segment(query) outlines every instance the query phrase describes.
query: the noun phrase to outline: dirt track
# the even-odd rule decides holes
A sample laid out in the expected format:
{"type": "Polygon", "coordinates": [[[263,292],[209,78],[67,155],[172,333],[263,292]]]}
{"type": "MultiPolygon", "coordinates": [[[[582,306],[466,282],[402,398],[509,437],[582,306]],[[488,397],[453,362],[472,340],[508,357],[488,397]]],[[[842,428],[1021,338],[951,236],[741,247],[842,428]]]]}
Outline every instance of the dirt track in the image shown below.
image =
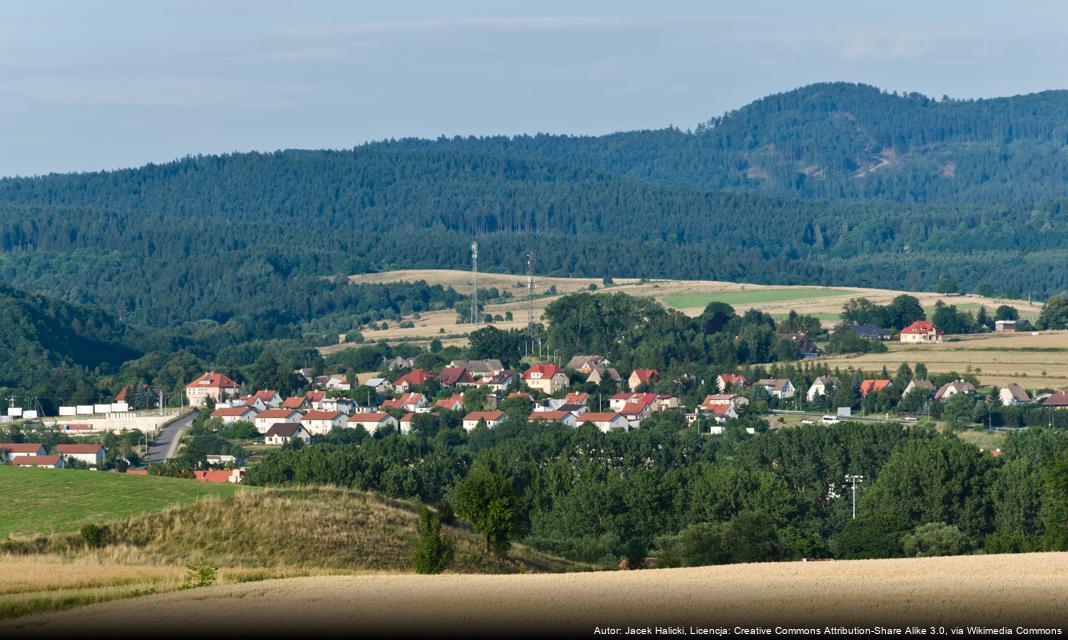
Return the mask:
{"type": "Polygon", "coordinates": [[[1068,552],[924,559],[774,563],[685,569],[541,575],[383,575],[300,578],[194,590],[98,605],[53,615],[0,623],[0,635],[7,636],[12,625],[29,634],[97,629],[183,633],[195,629],[213,634],[300,631],[360,633],[483,634],[495,631],[515,636],[555,630],[592,635],[594,627],[661,626],[847,625],[922,626],[1061,626],[1068,622],[1068,552]]]}

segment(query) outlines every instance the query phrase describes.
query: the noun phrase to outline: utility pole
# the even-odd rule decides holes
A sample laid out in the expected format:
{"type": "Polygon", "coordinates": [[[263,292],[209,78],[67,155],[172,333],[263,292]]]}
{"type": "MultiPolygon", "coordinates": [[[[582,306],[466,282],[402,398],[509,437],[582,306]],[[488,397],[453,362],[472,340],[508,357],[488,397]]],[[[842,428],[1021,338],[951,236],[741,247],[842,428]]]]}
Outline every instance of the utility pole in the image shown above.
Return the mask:
{"type": "Polygon", "coordinates": [[[528,250],[527,275],[527,287],[528,291],[527,308],[527,332],[529,344],[530,354],[533,354],[534,348],[534,315],[533,311],[534,301],[535,280],[533,270],[533,249],[528,250]]]}
{"type": "Polygon", "coordinates": [[[848,474],[844,477],[846,481],[851,483],[852,487],[852,518],[856,519],[856,498],[857,484],[863,482],[865,476],[861,475],[848,474]]]}
{"type": "Polygon", "coordinates": [[[473,284],[472,305],[472,323],[477,326],[479,323],[478,296],[478,268],[477,264],[478,256],[478,246],[477,241],[471,243],[472,267],[473,284]]]}

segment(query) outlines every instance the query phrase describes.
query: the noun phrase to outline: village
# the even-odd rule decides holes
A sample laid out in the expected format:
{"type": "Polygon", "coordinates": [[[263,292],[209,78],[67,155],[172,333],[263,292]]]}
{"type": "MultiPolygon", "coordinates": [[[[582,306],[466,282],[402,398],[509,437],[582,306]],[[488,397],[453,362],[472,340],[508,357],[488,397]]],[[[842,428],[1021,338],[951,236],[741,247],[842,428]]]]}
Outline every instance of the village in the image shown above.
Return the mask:
{"type": "MultiPolygon", "coordinates": [[[[223,428],[261,453],[274,448],[307,446],[338,432],[357,429],[372,437],[411,434],[424,419],[450,422],[468,434],[484,429],[495,429],[509,420],[535,425],[559,424],[571,428],[591,427],[605,433],[638,430],[650,419],[665,419],[707,435],[722,435],[733,423],[747,435],[797,424],[836,424],[843,420],[918,422],[961,428],[1007,429],[1055,423],[1053,409],[1068,409],[1068,391],[1030,390],[1015,382],[983,387],[973,375],[929,374],[922,363],[892,372],[832,371],[819,363],[817,346],[799,334],[800,365],[749,366],[716,375],[702,401],[689,405],[654,368],[620,372],[604,355],[574,355],[565,362],[524,362],[522,370],[507,369],[499,359],[453,360],[434,372],[418,368],[411,358],[398,357],[382,362],[382,371],[362,376],[340,374],[312,376],[304,370],[307,392],[285,398],[274,390],[248,390],[224,373],[208,371],[185,386],[185,410],[153,418],[146,430],[128,428],[135,415],[114,423],[112,414],[128,415],[125,397],[133,388],[124,388],[111,404],[98,407],[61,407],[61,415],[46,428],[56,443],[33,442],[35,416],[10,408],[5,420],[23,419],[25,441],[0,443],[2,461],[17,467],[106,469],[146,475],[153,466],[104,448],[101,435],[123,435],[126,452],[141,452],[166,424],[196,417],[215,433],[223,428]],[[108,415],[103,422],[68,421],[63,418],[91,414],[96,410],[108,415]]],[[[241,482],[247,461],[245,456],[214,450],[201,456],[189,475],[199,481],[231,483],[241,482]]],[[[893,336],[882,330],[853,324],[847,328],[865,340],[895,339],[903,344],[941,344],[945,337],[940,327],[920,319],[893,336]]],[[[997,333],[1015,333],[1016,321],[997,321],[997,333]]]]}

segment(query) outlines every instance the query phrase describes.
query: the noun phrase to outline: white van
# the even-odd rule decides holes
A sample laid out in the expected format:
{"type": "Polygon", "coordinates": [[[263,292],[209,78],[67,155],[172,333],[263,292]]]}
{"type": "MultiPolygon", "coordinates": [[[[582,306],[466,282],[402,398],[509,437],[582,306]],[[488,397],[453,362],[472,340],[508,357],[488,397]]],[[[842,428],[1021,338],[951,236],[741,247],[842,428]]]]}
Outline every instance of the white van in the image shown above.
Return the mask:
{"type": "Polygon", "coordinates": [[[838,417],[833,415],[824,415],[821,419],[821,424],[838,424],[840,421],[838,417]]]}

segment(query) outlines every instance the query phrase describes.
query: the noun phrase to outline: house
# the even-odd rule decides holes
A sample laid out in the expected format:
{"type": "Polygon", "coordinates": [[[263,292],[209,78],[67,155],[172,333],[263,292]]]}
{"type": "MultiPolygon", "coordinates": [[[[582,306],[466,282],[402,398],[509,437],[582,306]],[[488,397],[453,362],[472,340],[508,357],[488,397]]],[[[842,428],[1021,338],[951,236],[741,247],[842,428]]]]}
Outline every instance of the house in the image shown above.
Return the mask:
{"type": "Polygon", "coordinates": [[[316,409],[323,410],[322,403],[325,400],[326,392],[321,390],[313,390],[306,393],[305,398],[311,409],[316,409]]]}
{"type": "Polygon", "coordinates": [[[559,422],[570,427],[575,427],[577,423],[576,415],[566,411],[542,411],[540,412],[534,412],[529,415],[527,419],[530,422],[559,422]]]}
{"type": "Polygon", "coordinates": [[[584,406],[588,405],[589,394],[584,392],[569,392],[563,399],[563,404],[570,405],[579,405],[584,406]]]}
{"type": "Polygon", "coordinates": [[[945,401],[954,395],[961,393],[973,395],[977,392],[974,386],[967,382],[962,380],[956,380],[942,385],[935,394],[935,399],[945,401]]]}
{"type": "Polygon", "coordinates": [[[400,431],[403,434],[410,433],[413,428],[415,413],[409,412],[402,417],[398,422],[400,431]]]}
{"type": "Polygon", "coordinates": [[[913,379],[906,387],[902,394],[903,398],[912,392],[920,389],[927,391],[932,395],[936,394],[936,389],[930,381],[923,379],[913,379]]]}
{"type": "Polygon", "coordinates": [[[368,433],[375,434],[379,429],[394,430],[398,430],[402,433],[407,433],[399,421],[388,413],[380,412],[373,413],[359,413],[348,417],[347,424],[350,428],[363,427],[368,433]]]}
{"type": "Polygon", "coordinates": [[[103,464],[105,460],[105,451],[103,447],[98,444],[58,444],[55,449],[56,453],[62,456],[67,460],[77,460],[85,463],[91,466],[98,466],[103,464]]]}
{"type": "Polygon", "coordinates": [[[383,361],[389,371],[409,370],[414,367],[414,358],[405,358],[397,355],[396,357],[383,361]]]}
{"type": "Polygon", "coordinates": [[[995,320],[995,332],[1000,333],[1015,333],[1017,330],[1017,320],[995,320]]]}
{"type": "Polygon", "coordinates": [[[429,402],[424,394],[416,392],[406,393],[397,398],[384,401],[379,407],[383,410],[400,410],[419,413],[427,410],[430,406],[429,402]]]}
{"type": "Polygon", "coordinates": [[[569,380],[563,369],[556,365],[550,364],[535,364],[522,373],[523,381],[529,388],[540,391],[548,395],[553,395],[569,386],[569,380]]]}
{"type": "Polygon", "coordinates": [[[815,402],[817,397],[821,398],[826,396],[841,384],[840,379],[834,376],[819,376],[812,383],[806,393],[806,398],[809,403],[815,402]]]}
{"type": "Polygon", "coordinates": [[[195,480],[221,484],[228,483],[240,483],[244,476],[244,470],[236,468],[231,470],[194,470],[194,477],[195,480]]]}
{"type": "Polygon", "coordinates": [[[668,394],[659,394],[655,396],[654,407],[655,411],[660,412],[681,407],[678,397],[668,394]]]}
{"type": "Polygon", "coordinates": [[[212,454],[205,456],[205,460],[206,464],[211,467],[219,467],[229,465],[234,465],[238,464],[238,460],[236,456],[227,454],[212,454]]]}
{"type": "Polygon", "coordinates": [[[623,381],[621,376],[615,368],[602,366],[598,366],[587,376],[587,383],[598,385],[608,384],[621,385],[623,381]]]}
{"type": "Polygon", "coordinates": [[[324,398],[319,404],[319,409],[326,411],[337,411],[343,413],[350,413],[356,410],[358,406],[354,400],[347,398],[324,398]]]}
{"type": "Polygon", "coordinates": [[[1059,410],[1068,409],[1068,392],[1063,391],[1059,391],[1048,396],[1043,402],[1043,406],[1051,407],[1059,410]]]}
{"type": "Polygon", "coordinates": [[[281,408],[288,409],[300,412],[305,411],[310,408],[310,401],[307,396],[303,396],[299,397],[289,397],[284,400],[281,408]]]}
{"type": "Polygon", "coordinates": [[[792,382],[788,379],[759,379],[756,384],[764,388],[771,398],[780,399],[789,399],[794,397],[796,390],[792,382]]]}
{"type": "Polygon", "coordinates": [[[739,389],[744,389],[750,387],[750,381],[744,375],[738,374],[724,373],[717,376],[716,381],[716,385],[721,393],[727,393],[739,389]]]}
{"type": "Polygon", "coordinates": [[[887,340],[891,339],[892,331],[888,329],[869,324],[843,324],[844,328],[860,338],[872,341],[887,340]]]}
{"type": "Polygon", "coordinates": [[[708,394],[700,406],[706,409],[710,409],[717,406],[731,406],[736,412],[743,407],[748,406],[749,399],[741,395],[730,393],[724,394],[708,394]]]}
{"type": "Polygon", "coordinates": [[[650,386],[655,384],[660,378],[658,371],[654,369],[634,369],[628,379],[628,388],[635,392],[640,386],[645,385],[650,386]]]}
{"type": "Polygon", "coordinates": [[[462,384],[475,384],[475,381],[466,368],[460,367],[447,366],[442,369],[437,378],[438,382],[444,387],[450,387],[462,384]]]}
{"type": "Polygon", "coordinates": [[[214,418],[216,417],[221,418],[224,424],[230,425],[239,421],[253,421],[258,413],[252,408],[244,405],[235,407],[224,407],[217,409],[211,413],[210,417],[214,418]]]}
{"type": "Polygon", "coordinates": [[[16,466],[27,467],[44,468],[59,469],[64,468],[65,464],[61,455],[24,455],[13,459],[12,464],[16,466]]]}
{"type": "Polygon", "coordinates": [[[227,406],[232,407],[244,406],[250,408],[258,413],[267,409],[268,407],[261,399],[253,395],[248,396],[243,396],[233,400],[217,405],[217,407],[227,406]]]}
{"type": "Polygon", "coordinates": [[[999,399],[1003,406],[1013,406],[1028,403],[1032,400],[1025,389],[1016,383],[1010,383],[999,390],[999,399]]]}
{"type": "Polygon", "coordinates": [[[323,389],[330,391],[349,391],[353,388],[346,375],[341,374],[336,374],[328,376],[321,376],[315,380],[323,389]]]}
{"type": "Polygon", "coordinates": [[[506,369],[489,376],[482,378],[479,384],[484,385],[493,391],[498,392],[504,391],[511,387],[516,372],[506,369]]]}
{"type": "Polygon", "coordinates": [[[472,411],[463,417],[463,428],[467,431],[473,431],[480,421],[484,421],[487,427],[494,428],[504,421],[506,413],[499,411],[472,411]]]}
{"type": "Polygon", "coordinates": [[[736,419],[739,417],[738,410],[738,406],[734,404],[729,403],[727,404],[718,404],[702,405],[700,408],[700,414],[713,418],[716,422],[721,423],[731,419],[736,419]]]}
{"type": "Polygon", "coordinates": [[[403,393],[408,393],[414,387],[421,386],[434,379],[433,375],[421,369],[413,369],[393,382],[394,389],[403,393]]]}
{"type": "Polygon", "coordinates": [[[810,337],[804,333],[789,333],[781,335],[781,337],[789,339],[795,344],[798,353],[801,358],[810,358],[819,356],[821,352],[814,341],[810,337]]]}
{"type": "Polygon", "coordinates": [[[879,392],[892,387],[893,385],[892,381],[888,379],[866,379],[861,382],[859,389],[862,397],[866,397],[870,394],[879,392]]]}
{"type": "Polygon", "coordinates": [[[608,359],[599,355],[575,355],[566,364],[564,368],[568,370],[572,370],[584,374],[589,374],[598,368],[606,367],[611,363],[608,359]]]}
{"type": "Polygon", "coordinates": [[[651,407],[656,401],[656,394],[650,393],[639,393],[621,392],[610,397],[610,408],[614,411],[618,412],[622,411],[623,407],[629,404],[639,404],[651,407]]]}
{"type": "Polygon", "coordinates": [[[187,385],[184,391],[191,407],[202,407],[206,406],[208,397],[218,403],[228,398],[237,396],[239,392],[239,385],[227,376],[220,373],[210,372],[204,374],[187,385]]]}
{"type": "Polygon", "coordinates": [[[902,343],[941,343],[943,334],[942,330],[930,322],[925,320],[917,320],[907,327],[901,330],[899,338],[902,343]]]}
{"type": "Polygon", "coordinates": [[[346,416],[340,412],[334,411],[312,410],[305,414],[300,422],[309,433],[313,435],[322,435],[328,433],[333,429],[345,426],[346,416]]]}
{"type": "Polygon", "coordinates": [[[589,423],[596,427],[603,432],[607,432],[613,430],[629,430],[630,424],[627,418],[615,412],[587,412],[580,417],[581,424],[589,423]]]}
{"type": "Polygon", "coordinates": [[[649,417],[652,413],[653,403],[629,402],[619,409],[619,414],[627,420],[630,427],[635,428],[639,427],[641,421],[649,417]]]}
{"type": "MultiPolygon", "coordinates": [[[[158,396],[156,391],[152,390],[148,384],[144,383],[138,383],[136,384],[130,384],[123,386],[113,399],[115,403],[129,403],[134,400],[136,396],[146,397],[150,397],[154,400],[158,401],[158,396]]],[[[158,402],[155,402],[156,406],[158,406],[158,402]]]]}
{"type": "Polygon", "coordinates": [[[273,390],[262,390],[254,393],[253,395],[257,398],[268,408],[279,408],[284,401],[277,391],[273,390]]]}
{"type": "Polygon", "coordinates": [[[499,359],[484,359],[482,360],[455,360],[449,363],[448,367],[461,368],[466,370],[473,381],[478,381],[484,378],[492,376],[506,369],[503,364],[499,359]]]}
{"type": "Polygon", "coordinates": [[[362,386],[371,389],[376,395],[388,395],[393,393],[394,387],[390,381],[384,378],[374,377],[365,381],[362,386]]]}
{"type": "Polygon", "coordinates": [[[275,423],[299,423],[303,417],[302,414],[294,410],[283,408],[269,409],[258,414],[255,418],[253,422],[255,426],[260,433],[266,433],[275,423]]]}
{"type": "Polygon", "coordinates": [[[452,411],[463,411],[464,407],[462,394],[453,394],[451,397],[439,400],[434,403],[434,408],[442,409],[452,411]]]}
{"type": "Polygon", "coordinates": [[[19,457],[28,456],[44,456],[48,453],[46,449],[42,444],[36,443],[0,443],[0,462],[10,462],[19,457]]]}

